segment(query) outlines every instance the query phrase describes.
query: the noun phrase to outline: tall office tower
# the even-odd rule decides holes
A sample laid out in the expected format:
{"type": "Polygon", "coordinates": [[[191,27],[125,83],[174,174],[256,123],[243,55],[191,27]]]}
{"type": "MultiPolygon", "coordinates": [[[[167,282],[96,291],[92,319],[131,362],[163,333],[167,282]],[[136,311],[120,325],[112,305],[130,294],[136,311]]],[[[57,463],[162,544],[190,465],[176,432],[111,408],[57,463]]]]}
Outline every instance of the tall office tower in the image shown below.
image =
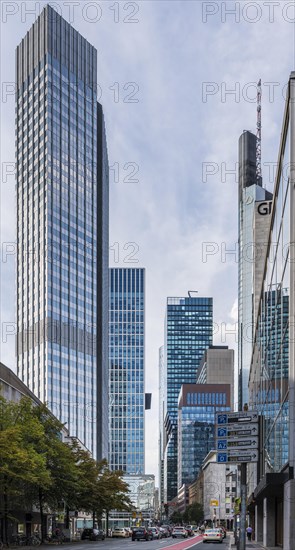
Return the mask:
{"type": "Polygon", "coordinates": [[[165,407],[165,389],[166,375],[165,371],[164,350],[164,346],[159,347],[159,502],[162,511],[162,502],[164,505],[164,459],[165,437],[164,423],[165,407]]]}
{"type": "Polygon", "coordinates": [[[144,442],[145,428],[145,287],[145,268],[113,268],[109,270],[110,278],[109,287],[110,291],[109,302],[110,306],[109,317],[109,435],[110,442],[109,449],[109,464],[111,469],[119,469],[129,474],[145,474],[145,446],[144,442]]]}
{"type": "MultiPolygon", "coordinates": [[[[250,374],[250,406],[260,412],[262,424],[259,459],[254,485],[248,484],[248,504],[255,509],[255,539],[267,547],[280,547],[293,550],[295,537],[295,481],[294,477],[295,459],[295,440],[294,433],[295,411],[295,344],[294,333],[295,311],[295,194],[295,71],[293,71],[286,87],[286,99],[277,157],[278,161],[267,237],[267,251],[260,265],[260,287],[255,309],[253,350],[250,374]]],[[[268,204],[257,204],[257,216],[266,216],[269,211],[268,204]]],[[[250,481],[255,476],[247,476],[250,481]]]]}
{"type": "Polygon", "coordinates": [[[179,298],[167,298],[167,304],[165,326],[165,358],[166,379],[165,390],[165,427],[167,440],[164,457],[164,502],[171,501],[177,494],[177,460],[178,456],[177,445],[178,399],[180,389],[183,383],[195,383],[196,371],[205,350],[212,344],[213,330],[213,298],[192,297],[189,293],[189,297],[179,298]]]}
{"type": "Polygon", "coordinates": [[[231,407],[234,411],[234,350],[228,348],[228,346],[210,346],[205,352],[203,357],[197,370],[196,381],[197,384],[230,384],[231,407]]]}
{"type": "Polygon", "coordinates": [[[231,407],[231,385],[222,383],[216,384],[212,383],[202,384],[196,384],[183,384],[179,393],[178,408],[178,489],[180,490],[183,485],[192,483],[196,478],[200,472],[203,461],[209,451],[215,448],[215,414],[219,411],[230,411],[231,407]]]}
{"type": "Polygon", "coordinates": [[[17,373],[41,401],[46,401],[55,415],[66,424],[72,436],[77,436],[96,458],[107,457],[108,449],[108,196],[108,164],[104,120],[101,105],[97,103],[97,51],[55,11],[47,5],[19,45],[16,52],[17,108],[16,113],[17,185],[17,373]]]}
{"type": "Polygon", "coordinates": [[[257,139],[255,135],[248,131],[244,131],[239,140],[239,270],[238,293],[238,360],[239,382],[239,410],[241,410],[244,404],[248,402],[248,386],[253,338],[253,268],[255,248],[255,244],[253,241],[253,223],[255,207],[255,201],[271,200],[272,194],[262,187],[262,182],[260,177],[257,181],[256,168],[256,145],[257,139]]]}

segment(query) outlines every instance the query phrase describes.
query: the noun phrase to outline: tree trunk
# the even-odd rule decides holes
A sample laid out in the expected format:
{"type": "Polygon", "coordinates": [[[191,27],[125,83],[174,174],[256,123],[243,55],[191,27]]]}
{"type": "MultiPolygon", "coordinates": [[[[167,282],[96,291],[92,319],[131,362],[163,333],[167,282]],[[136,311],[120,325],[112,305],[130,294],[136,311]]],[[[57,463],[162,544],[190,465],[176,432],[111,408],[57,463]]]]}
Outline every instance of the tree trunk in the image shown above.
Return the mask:
{"type": "Polygon", "coordinates": [[[43,544],[46,534],[45,532],[44,534],[44,513],[43,509],[42,492],[40,487],[39,490],[39,507],[40,513],[41,531],[41,541],[43,544]]]}
{"type": "Polygon", "coordinates": [[[95,511],[93,511],[93,528],[95,528],[95,511]]]}
{"type": "Polygon", "coordinates": [[[70,520],[69,513],[70,511],[68,506],[66,506],[66,512],[65,525],[66,529],[69,529],[70,525],[70,520]]]}
{"type": "Polygon", "coordinates": [[[106,537],[110,536],[108,535],[109,529],[109,512],[110,511],[106,510],[106,537]]]}
{"type": "Polygon", "coordinates": [[[4,493],[3,497],[4,503],[4,538],[3,542],[7,545],[8,545],[8,503],[7,486],[5,482],[4,485],[4,493]]]}

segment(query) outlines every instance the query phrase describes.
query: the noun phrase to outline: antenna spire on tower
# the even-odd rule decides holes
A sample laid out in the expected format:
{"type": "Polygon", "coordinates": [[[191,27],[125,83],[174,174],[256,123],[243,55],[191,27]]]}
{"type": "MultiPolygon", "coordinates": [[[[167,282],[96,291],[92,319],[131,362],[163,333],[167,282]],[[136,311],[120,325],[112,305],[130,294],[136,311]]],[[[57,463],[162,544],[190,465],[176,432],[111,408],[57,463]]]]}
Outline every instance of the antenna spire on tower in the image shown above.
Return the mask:
{"type": "Polygon", "coordinates": [[[261,79],[258,80],[257,87],[257,125],[256,138],[257,136],[256,145],[256,181],[258,185],[262,185],[262,175],[261,154],[261,133],[262,129],[261,120],[261,98],[262,94],[261,83],[261,79]]]}

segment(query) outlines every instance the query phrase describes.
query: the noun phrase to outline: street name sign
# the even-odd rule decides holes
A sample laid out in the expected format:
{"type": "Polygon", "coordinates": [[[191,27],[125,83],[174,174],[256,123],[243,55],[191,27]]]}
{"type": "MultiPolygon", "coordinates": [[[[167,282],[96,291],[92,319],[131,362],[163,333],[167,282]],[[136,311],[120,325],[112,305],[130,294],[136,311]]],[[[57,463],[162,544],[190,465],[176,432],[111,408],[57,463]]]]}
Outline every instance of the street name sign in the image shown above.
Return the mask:
{"type": "Polygon", "coordinates": [[[218,426],[222,425],[252,423],[258,423],[258,413],[252,411],[248,412],[247,410],[242,412],[224,413],[216,413],[216,422],[218,426]]]}
{"type": "Polygon", "coordinates": [[[258,411],[244,411],[242,412],[222,412],[216,413],[216,430],[217,462],[221,463],[257,462],[259,455],[258,451],[259,443],[258,432],[259,434],[258,421],[258,411]]]}
{"type": "Polygon", "coordinates": [[[229,449],[258,449],[258,439],[257,435],[252,437],[246,437],[232,438],[218,439],[217,442],[217,448],[218,450],[229,449]]]}
{"type": "Polygon", "coordinates": [[[244,425],[237,425],[221,426],[223,427],[218,426],[217,429],[217,436],[218,438],[231,437],[238,436],[236,437],[247,436],[257,436],[258,434],[258,425],[256,424],[249,424],[244,425]]]}
{"type": "Polygon", "coordinates": [[[259,457],[258,449],[244,451],[246,450],[236,450],[235,452],[231,451],[223,452],[217,452],[217,463],[242,463],[244,462],[249,463],[257,462],[259,457]]]}

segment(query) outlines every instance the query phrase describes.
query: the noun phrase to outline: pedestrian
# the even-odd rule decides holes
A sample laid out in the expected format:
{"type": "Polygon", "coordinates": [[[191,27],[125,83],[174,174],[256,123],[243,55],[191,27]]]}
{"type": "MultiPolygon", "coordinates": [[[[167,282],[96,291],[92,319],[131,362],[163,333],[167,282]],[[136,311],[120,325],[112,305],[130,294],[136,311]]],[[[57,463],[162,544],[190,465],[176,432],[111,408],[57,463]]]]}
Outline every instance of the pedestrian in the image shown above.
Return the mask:
{"type": "Polygon", "coordinates": [[[246,530],[248,541],[251,541],[252,535],[252,531],[253,531],[251,526],[249,525],[246,529],[246,530]]]}

